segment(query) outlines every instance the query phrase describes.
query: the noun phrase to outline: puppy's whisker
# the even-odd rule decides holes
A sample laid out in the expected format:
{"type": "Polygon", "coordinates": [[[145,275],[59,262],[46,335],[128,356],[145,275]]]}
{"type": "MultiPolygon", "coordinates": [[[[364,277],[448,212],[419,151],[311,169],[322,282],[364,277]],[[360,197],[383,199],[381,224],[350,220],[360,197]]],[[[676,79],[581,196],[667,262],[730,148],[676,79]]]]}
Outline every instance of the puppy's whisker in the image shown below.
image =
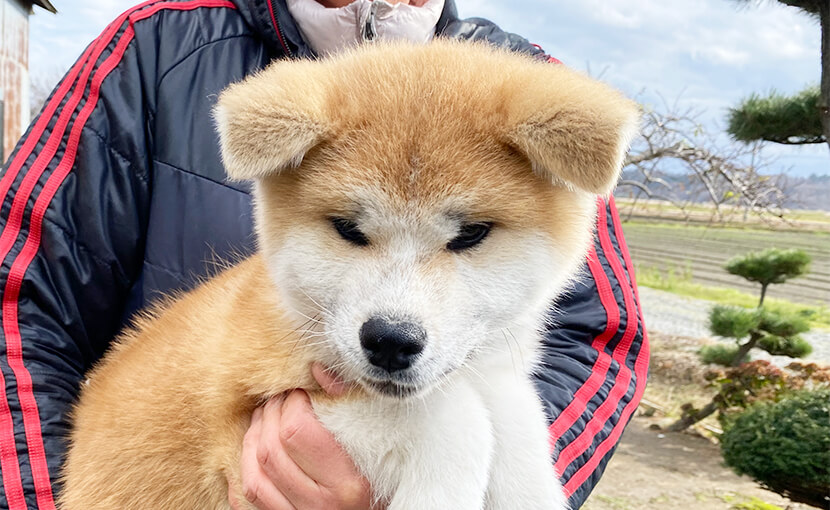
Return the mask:
{"type": "Polygon", "coordinates": [[[473,367],[469,365],[468,365],[464,367],[464,368],[471,373],[480,379],[488,388],[492,389],[492,387],[489,382],[478,370],[473,367]]]}
{"type": "MultiPolygon", "coordinates": [[[[295,341],[292,347],[290,352],[293,353],[301,342],[304,342],[306,333],[302,333],[295,341]]],[[[318,316],[316,316],[313,318],[309,317],[307,322],[301,325],[298,330],[303,328],[311,322],[315,322],[315,321],[318,316]]],[[[306,329],[305,331],[310,331],[306,329]]]]}
{"type": "Polygon", "coordinates": [[[322,340],[318,341],[306,343],[303,343],[297,346],[300,349],[308,349],[316,347],[321,345],[325,345],[329,343],[328,340],[322,340]]]}
{"type": "Polygon", "coordinates": [[[297,332],[308,336],[304,336],[304,338],[312,338],[324,336],[328,334],[328,332],[324,331],[314,330],[310,329],[306,329],[304,330],[297,330],[297,332]]]}
{"type": "Polygon", "coordinates": [[[332,315],[332,313],[329,309],[318,302],[307,293],[302,287],[298,287],[301,292],[316,306],[318,307],[318,309],[329,314],[330,315],[332,315]]]}
{"type": "Polygon", "coordinates": [[[296,309],[291,308],[290,310],[291,312],[301,316],[301,317],[305,318],[314,323],[319,324],[323,324],[324,322],[318,319],[320,318],[319,311],[315,316],[315,318],[313,318],[300,311],[296,309]]]}
{"type": "Polygon", "coordinates": [[[502,329],[502,333],[509,352],[511,357],[511,362],[515,373],[517,370],[515,360],[510,342],[504,329],[502,329]]]}
{"type": "MultiPolygon", "coordinates": [[[[285,332],[286,333],[275,342],[277,343],[281,343],[293,335],[297,335],[297,329],[302,328],[308,324],[308,320],[298,328],[290,330],[286,329],[280,329],[281,332],[285,332]]],[[[294,339],[295,347],[300,338],[294,339]]],[[[292,345],[292,352],[294,347],[292,345]]]]}
{"type": "MultiPolygon", "coordinates": [[[[525,366],[526,366],[521,345],[518,340],[509,328],[507,328],[507,333],[510,335],[514,342],[516,346],[519,353],[520,360],[522,369],[522,373],[523,371],[525,366]]],[[[517,374],[518,376],[518,371],[517,374]]]]}

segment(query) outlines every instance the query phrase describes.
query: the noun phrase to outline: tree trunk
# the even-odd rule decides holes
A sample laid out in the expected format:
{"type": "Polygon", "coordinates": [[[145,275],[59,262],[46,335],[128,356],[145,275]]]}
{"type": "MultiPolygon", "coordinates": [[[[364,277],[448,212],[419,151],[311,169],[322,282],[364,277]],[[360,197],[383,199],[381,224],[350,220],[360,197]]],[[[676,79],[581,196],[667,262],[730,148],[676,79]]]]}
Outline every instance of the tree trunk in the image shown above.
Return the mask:
{"type": "Polygon", "coordinates": [[[669,426],[666,430],[672,432],[679,432],[704,419],[712,414],[717,410],[718,406],[714,399],[706,405],[706,406],[694,413],[686,413],[678,420],[669,426]]]}
{"type": "Polygon", "coordinates": [[[757,343],[762,337],[761,333],[755,332],[750,333],[750,339],[744,344],[740,345],[739,349],[736,354],[731,363],[731,367],[735,367],[741,364],[743,360],[749,352],[757,343]]]}
{"type": "Polygon", "coordinates": [[[768,284],[762,284],[761,292],[758,307],[759,308],[763,306],[764,301],[768,286],[768,284]]]}
{"type": "Polygon", "coordinates": [[[830,148],[830,1],[819,2],[819,12],[821,28],[821,71],[820,96],[819,107],[823,134],[828,145],[830,148]]]}

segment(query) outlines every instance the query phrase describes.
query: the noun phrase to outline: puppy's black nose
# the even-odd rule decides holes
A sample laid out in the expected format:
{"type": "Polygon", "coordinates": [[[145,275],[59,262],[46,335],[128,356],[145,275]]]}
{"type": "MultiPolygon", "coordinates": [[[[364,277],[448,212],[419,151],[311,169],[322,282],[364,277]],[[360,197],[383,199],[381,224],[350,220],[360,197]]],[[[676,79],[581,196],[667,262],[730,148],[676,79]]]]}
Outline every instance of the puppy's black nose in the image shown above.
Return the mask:
{"type": "Polygon", "coordinates": [[[365,322],[361,328],[360,333],[361,344],[369,360],[373,365],[382,368],[391,373],[409,368],[416,357],[423,349],[426,343],[426,333],[423,328],[410,322],[392,322],[378,317],[374,317],[365,322]]]}

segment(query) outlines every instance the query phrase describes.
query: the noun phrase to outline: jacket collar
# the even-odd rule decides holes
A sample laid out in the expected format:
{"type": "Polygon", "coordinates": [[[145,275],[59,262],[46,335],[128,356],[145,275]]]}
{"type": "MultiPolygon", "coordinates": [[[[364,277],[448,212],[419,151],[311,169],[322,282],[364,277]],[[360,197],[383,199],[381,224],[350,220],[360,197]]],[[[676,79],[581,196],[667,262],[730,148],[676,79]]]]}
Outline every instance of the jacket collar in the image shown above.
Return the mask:
{"type": "MultiPolygon", "coordinates": [[[[298,27],[289,12],[285,0],[233,0],[237,7],[246,21],[266,44],[273,55],[278,57],[287,55],[297,57],[313,57],[313,52],[303,40],[298,27]]],[[[444,32],[448,26],[458,21],[458,17],[455,0],[445,0],[444,9],[438,22],[436,32],[440,34],[444,32]]]]}

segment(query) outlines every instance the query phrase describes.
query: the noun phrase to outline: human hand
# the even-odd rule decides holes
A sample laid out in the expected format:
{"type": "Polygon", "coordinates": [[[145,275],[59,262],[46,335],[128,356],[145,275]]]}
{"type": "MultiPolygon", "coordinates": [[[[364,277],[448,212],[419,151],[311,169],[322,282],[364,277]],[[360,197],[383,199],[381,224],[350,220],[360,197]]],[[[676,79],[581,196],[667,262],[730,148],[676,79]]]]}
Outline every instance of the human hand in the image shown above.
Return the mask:
{"type": "MultiPolygon", "coordinates": [[[[229,501],[233,510],[243,510],[240,501],[247,500],[259,510],[366,510],[371,508],[372,495],[367,480],[361,476],[354,464],[332,435],[316,418],[307,393],[300,389],[273,398],[253,413],[251,424],[244,438],[241,461],[241,472],[244,500],[231,491],[229,501]]],[[[325,392],[335,397],[348,389],[342,381],[328,373],[320,365],[313,365],[312,373],[325,392]]]]}

